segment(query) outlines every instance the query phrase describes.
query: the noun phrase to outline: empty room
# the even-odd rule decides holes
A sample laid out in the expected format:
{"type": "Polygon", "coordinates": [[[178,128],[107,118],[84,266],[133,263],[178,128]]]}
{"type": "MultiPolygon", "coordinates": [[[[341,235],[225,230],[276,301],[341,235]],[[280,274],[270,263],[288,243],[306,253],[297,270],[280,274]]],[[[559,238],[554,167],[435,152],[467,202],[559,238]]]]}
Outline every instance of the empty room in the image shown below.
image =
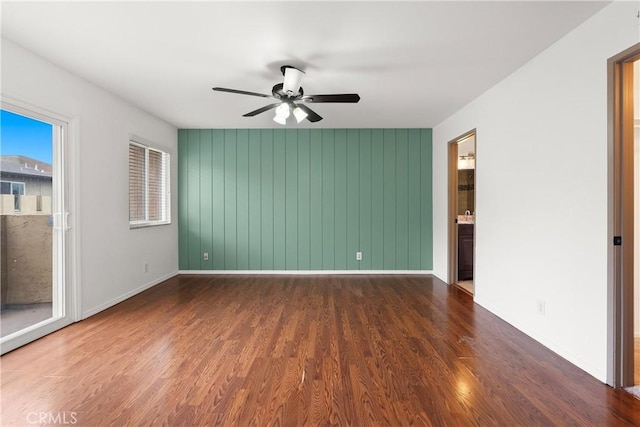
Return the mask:
{"type": "Polygon", "coordinates": [[[155,425],[546,426],[640,426],[640,3],[625,1],[392,1],[1,2],[0,244],[0,425],[46,425],[119,426],[155,425]]]}

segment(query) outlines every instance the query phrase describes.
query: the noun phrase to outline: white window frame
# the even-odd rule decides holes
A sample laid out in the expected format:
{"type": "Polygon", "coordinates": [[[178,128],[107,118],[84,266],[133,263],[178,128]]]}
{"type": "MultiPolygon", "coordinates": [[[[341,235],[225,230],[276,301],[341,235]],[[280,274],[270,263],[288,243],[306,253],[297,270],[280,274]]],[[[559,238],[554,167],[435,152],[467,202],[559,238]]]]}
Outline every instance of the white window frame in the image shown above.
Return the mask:
{"type": "MultiPolygon", "coordinates": [[[[152,147],[148,144],[142,143],[135,139],[130,139],[128,147],[132,145],[139,147],[145,150],[144,170],[145,186],[145,220],[129,220],[130,229],[134,229],[171,224],[171,207],[170,178],[170,153],[161,149],[152,147]],[[163,190],[162,195],[164,208],[163,210],[164,217],[159,220],[149,220],[149,202],[148,187],[149,173],[148,169],[149,159],[149,151],[157,152],[162,154],[164,165],[163,190]]],[[[131,207],[129,205],[129,216],[130,218],[131,207]]]]}

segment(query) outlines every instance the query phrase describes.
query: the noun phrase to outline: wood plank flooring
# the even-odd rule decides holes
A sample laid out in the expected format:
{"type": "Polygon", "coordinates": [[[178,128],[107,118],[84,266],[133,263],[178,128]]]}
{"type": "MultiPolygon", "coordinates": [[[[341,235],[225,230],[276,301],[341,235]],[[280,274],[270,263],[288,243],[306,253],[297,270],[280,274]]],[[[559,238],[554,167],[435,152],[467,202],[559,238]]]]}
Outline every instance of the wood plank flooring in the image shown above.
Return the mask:
{"type": "Polygon", "coordinates": [[[429,276],[177,276],[112,308],[1,357],[2,425],[27,425],[45,413],[44,423],[62,424],[62,417],[85,426],[165,425],[294,426],[318,425],[549,426],[556,425],[607,426],[640,425],[640,401],[623,391],[611,389],[473,303],[470,296],[429,276]]]}

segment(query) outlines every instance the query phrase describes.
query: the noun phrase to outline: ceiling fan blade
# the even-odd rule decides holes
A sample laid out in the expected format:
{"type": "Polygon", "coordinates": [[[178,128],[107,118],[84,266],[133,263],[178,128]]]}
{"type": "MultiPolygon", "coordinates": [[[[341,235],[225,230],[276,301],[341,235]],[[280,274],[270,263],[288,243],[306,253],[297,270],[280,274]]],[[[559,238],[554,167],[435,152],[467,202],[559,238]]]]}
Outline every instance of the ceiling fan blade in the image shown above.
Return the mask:
{"type": "Polygon", "coordinates": [[[311,95],[303,96],[300,101],[312,103],[357,103],[360,99],[359,94],[331,94],[327,95],[311,95]]]}
{"type": "Polygon", "coordinates": [[[280,103],[273,103],[250,112],[243,115],[245,117],[252,117],[256,115],[264,112],[277,107],[283,103],[278,102],[280,103]]]}
{"type": "Polygon", "coordinates": [[[264,94],[253,92],[239,90],[226,88],[219,87],[215,87],[211,90],[218,91],[232,93],[247,95],[256,96],[260,97],[273,98],[273,96],[271,95],[264,94]]]}
{"type": "Polygon", "coordinates": [[[296,104],[296,108],[297,107],[304,111],[307,115],[306,119],[310,121],[311,122],[317,122],[323,119],[322,118],[322,117],[305,105],[303,104],[296,104]]]}

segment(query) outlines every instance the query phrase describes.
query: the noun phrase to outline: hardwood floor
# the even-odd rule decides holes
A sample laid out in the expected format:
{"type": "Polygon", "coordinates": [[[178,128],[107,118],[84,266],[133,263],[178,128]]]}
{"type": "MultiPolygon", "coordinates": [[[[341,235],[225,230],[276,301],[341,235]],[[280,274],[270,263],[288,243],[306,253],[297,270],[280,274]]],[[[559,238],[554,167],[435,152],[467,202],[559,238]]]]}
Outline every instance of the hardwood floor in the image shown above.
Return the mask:
{"type": "Polygon", "coordinates": [[[406,425],[463,426],[640,425],[640,401],[625,392],[607,387],[472,302],[470,295],[427,276],[178,276],[99,314],[10,353],[0,358],[2,379],[2,425],[26,425],[44,414],[45,424],[67,417],[78,425],[282,425],[291,426],[314,425],[406,425]]]}
{"type": "Polygon", "coordinates": [[[455,286],[468,293],[469,295],[473,296],[474,292],[474,284],[473,280],[467,280],[463,281],[455,282],[455,286]]]}

